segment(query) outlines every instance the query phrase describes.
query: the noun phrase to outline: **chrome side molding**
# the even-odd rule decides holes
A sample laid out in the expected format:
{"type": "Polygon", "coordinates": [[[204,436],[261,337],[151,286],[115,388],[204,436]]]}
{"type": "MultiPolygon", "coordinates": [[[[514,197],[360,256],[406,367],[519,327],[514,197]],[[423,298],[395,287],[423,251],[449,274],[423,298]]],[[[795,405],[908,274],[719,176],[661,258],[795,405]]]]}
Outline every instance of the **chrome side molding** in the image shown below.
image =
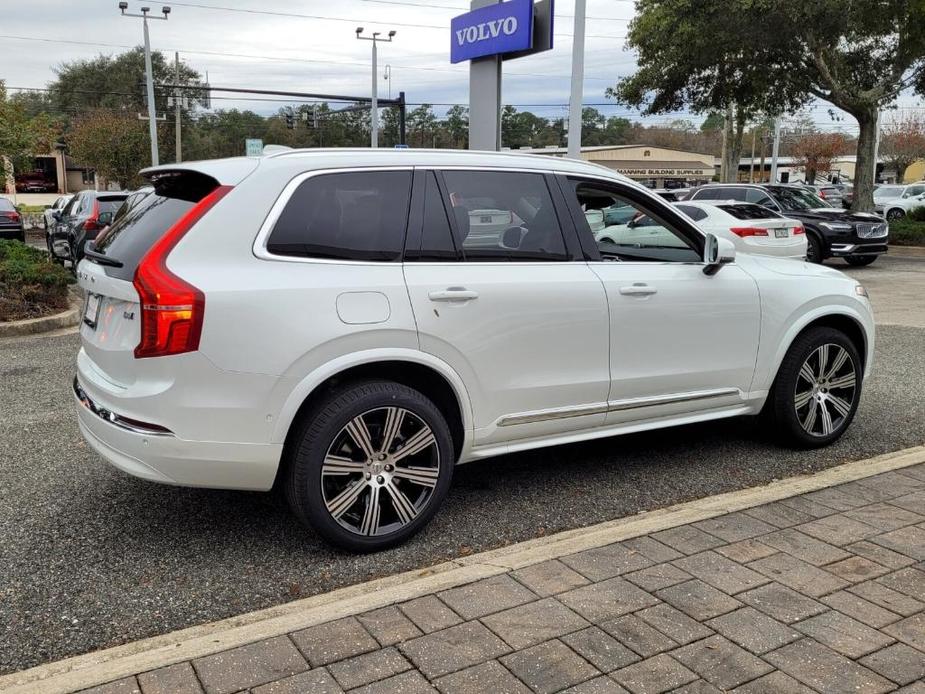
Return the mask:
{"type": "Polygon", "coordinates": [[[626,399],[586,405],[550,409],[509,415],[502,417],[499,421],[498,426],[507,426],[524,424],[619,411],[630,410],[677,403],[725,397],[736,395],[741,396],[741,391],[737,388],[724,388],[702,391],[697,391],[648,397],[626,399]]]}
{"type": "Polygon", "coordinates": [[[73,383],[74,395],[86,409],[101,419],[119,428],[133,433],[151,436],[175,436],[171,431],[158,425],[142,422],[121,416],[100,406],[91,399],[82,388],[75,376],[73,383]]]}

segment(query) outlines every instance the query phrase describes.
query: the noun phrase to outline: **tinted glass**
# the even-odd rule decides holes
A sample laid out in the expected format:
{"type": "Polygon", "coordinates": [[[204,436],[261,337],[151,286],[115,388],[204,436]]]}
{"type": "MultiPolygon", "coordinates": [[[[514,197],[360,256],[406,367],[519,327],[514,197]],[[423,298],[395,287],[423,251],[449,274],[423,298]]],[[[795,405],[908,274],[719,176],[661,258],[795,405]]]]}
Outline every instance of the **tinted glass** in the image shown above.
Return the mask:
{"type": "Polygon", "coordinates": [[[453,237],[446,209],[435,176],[434,172],[427,172],[426,176],[421,247],[418,254],[409,254],[409,259],[425,261],[450,261],[457,260],[459,256],[453,237]]]}
{"type": "Polygon", "coordinates": [[[814,194],[802,189],[796,188],[782,188],[777,188],[771,189],[771,194],[783,210],[795,211],[816,209],[830,207],[826,202],[814,194]]]}
{"type": "Polygon", "coordinates": [[[557,215],[543,174],[484,171],[445,171],[444,176],[458,236],[465,260],[564,260],[568,259],[557,215]]]}
{"type": "Polygon", "coordinates": [[[119,209],[125,200],[125,197],[116,197],[98,198],[99,212],[102,213],[110,212],[115,213],[115,211],[119,209]]]}
{"type": "Polygon", "coordinates": [[[718,195],[718,191],[714,188],[702,188],[693,192],[690,197],[691,199],[704,200],[710,200],[717,199],[718,195]]]}
{"type": "Polygon", "coordinates": [[[697,221],[702,220],[707,218],[707,213],[701,208],[689,205],[678,204],[676,207],[694,220],[697,221]]]}
{"type": "Polygon", "coordinates": [[[408,215],[412,175],[410,171],[381,171],[329,174],[308,178],[298,186],[276,223],[267,242],[268,252],[278,255],[352,260],[397,261],[401,255],[408,215]]]}
{"type": "Polygon", "coordinates": [[[744,203],[746,204],[720,205],[721,209],[737,219],[744,220],[764,219],[781,218],[778,214],[772,210],[766,208],[759,205],[744,203]]]}
{"type": "Polygon", "coordinates": [[[899,186],[881,186],[874,190],[874,197],[886,199],[898,197],[903,194],[903,187],[899,186]]]}

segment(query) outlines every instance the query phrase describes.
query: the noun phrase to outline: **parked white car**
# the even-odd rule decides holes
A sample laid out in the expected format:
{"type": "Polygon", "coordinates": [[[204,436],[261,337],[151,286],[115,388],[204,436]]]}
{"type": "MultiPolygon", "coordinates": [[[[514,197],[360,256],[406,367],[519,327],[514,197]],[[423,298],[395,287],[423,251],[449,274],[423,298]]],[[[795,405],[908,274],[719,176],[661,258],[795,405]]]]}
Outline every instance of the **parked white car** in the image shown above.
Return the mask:
{"type": "Polygon", "coordinates": [[[676,207],[693,219],[703,230],[732,241],[739,252],[750,253],[805,260],[807,252],[807,241],[804,228],[801,221],[785,217],[761,205],[731,200],[729,201],[689,202],[675,203],[676,207]]]}
{"type": "Polygon", "coordinates": [[[876,212],[890,220],[897,217],[888,217],[886,208],[888,203],[892,203],[898,200],[907,200],[916,197],[925,193],[925,180],[921,182],[903,185],[899,185],[891,184],[878,186],[873,193],[874,204],[876,212]]]}
{"type": "Polygon", "coordinates": [[[155,190],[118,220],[78,266],[79,283],[87,294],[73,388],[81,432],[91,447],[119,469],[148,480],[180,485],[258,490],[283,489],[295,514],[330,542],[360,552],[398,544],[428,524],[447,493],[455,465],[510,452],[740,415],[761,415],[785,441],[803,447],[823,446],[842,436],[855,414],[874,351],[874,324],[866,292],[856,281],[833,269],[737,252],[732,242],[705,232],[672,205],[620,175],[583,162],[511,153],[347,149],[288,151],[262,156],[167,165],[143,171],[155,190]],[[664,232],[636,245],[596,244],[584,213],[626,204],[660,223],[664,232]],[[492,248],[469,244],[472,209],[506,210],[514,222],[492,248]]]}
{"type": "Polygon", "coordinates": [[[925,192],[914,196],[902,198],[890,199],[883,203],[883,217],[889,221],[893,221],[904,218],[908,213],[917,208],[925,207],[925,192]]]}

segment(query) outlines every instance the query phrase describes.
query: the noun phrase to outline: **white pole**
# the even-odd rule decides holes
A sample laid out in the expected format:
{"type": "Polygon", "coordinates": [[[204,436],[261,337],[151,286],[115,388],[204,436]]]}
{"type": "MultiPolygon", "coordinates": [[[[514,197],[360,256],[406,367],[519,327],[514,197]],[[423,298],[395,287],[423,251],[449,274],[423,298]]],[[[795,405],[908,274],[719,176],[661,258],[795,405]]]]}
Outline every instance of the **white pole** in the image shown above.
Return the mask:
{"type": "Polygon", "coordinates": [[[571,85],[571,91],[569,109],[568,158],[581,159],[582,111],[586,12],[586,0],[576,0],[575,7],[571,85]]]}
{"type": "MultiPolygon", "coordinates": [[[[877,173],[878,157],[880,141],[880,124],[881,114],[878,109],[875,127],[875,135],[873,153],[873,177],[872,181],[875,185],[877,181],[877,173]]],[[[902,181],[903,172],[898,171],[896,183],[901,183],[902,181]]]]}
{"type": "Polygon", "coordinates": [[[154,99],[153,74],[147,18],[147,17],[143,18],[145,63],[147,77],[146,84],[148,104],[149,132],[151,143],[151,152],[152,166],[159,166],[159,160],[156,121],[156,113],[154,99]]]}
{"type": "Polygon", "coordinates": [[[772,156],[770,176],[770,183],[775,185],[778,181],[778,159],[780,140],[780,135],[781,129],[780,122],[780,118],[775,118],[774,125],[774,138],[772,148],[772,156]]]}
{"type": "MultiPolygon", "coordinates": [[[[176,162],[182,162],[181,122],[181,94],[178,87],[175,91],[175,150],[176,162]]],[[[180,76],[180,71],[179,54],[175,51],[175,84],[179,84],[180,76]]]]}
{"type": "Polygon", "coordinates": [[[378,97],[377,93],[378,83],[377,50],[377,42],[374,36],[372,43],[372,89],[371,112],[371,148],[378,148],[378,97]]]}

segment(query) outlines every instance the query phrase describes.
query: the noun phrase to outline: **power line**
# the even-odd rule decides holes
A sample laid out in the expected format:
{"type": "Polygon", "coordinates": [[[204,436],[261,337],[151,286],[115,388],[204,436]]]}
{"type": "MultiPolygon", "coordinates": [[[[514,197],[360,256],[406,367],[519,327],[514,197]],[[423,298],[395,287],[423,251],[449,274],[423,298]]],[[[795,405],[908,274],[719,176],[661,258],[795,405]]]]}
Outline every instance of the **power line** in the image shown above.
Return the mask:
{"type": "MultiPolygon", "coordinates": [[[[344,22],[352,24],[360,24],[364,22],[376,24],[386,24],[393,26],[423,29],[436,29],[444,31],[449,28],[445,25],[410,23],[405,22],[370,20],[359,20],[355,18],[336,17],[321,15],[317,15],[271,10],[261,10],[246,8],[241,8],[186,2],[170,2],[174,6],[180,6],[189,8],[249,14],[328,21],[344,22]]],[[[585,38],[622,39],[627,36],[600,35],[587,34],[585,38]]],[[[562,33],[558,36],[572,37],[572,34],[562,33]]],[[[421,8],[425,6],[415,4],[413,6],[421,8]]],[[[606,20],[611,18],[596,18],[606,20]]],[[[395,2],[391,4],[399,4],[395,2]]]]}
{"type": "MultiPolygon", "coordinates": [[[[165,51],[178,51],[183,54],[267,60],[285,62],[314,63],[364,67],[368,69],[369,63],[323,59],[310,59],[304,58],[209,51],[173,47],[161,49],[165,51]]],[[[5,35],[0,34],[0,39],[6,39],[50,43],[126,49],[133,50],[137,46],[102,42],[82,41],[67,39],[5,35]]],[[[465,76],[469,75],[465,69],[442,68],[426,66],[416,66],[393,64],[393,68],[404,70],[414,70],[450,73],[465,76]]],[[[532,73],[506,72],[509,76],[568,79],[571,75],[563,75],[532,73]]],[[[613,82],[615,78],[598,76],[586,76],[585,80],[591,80],[613,82]]]]}

